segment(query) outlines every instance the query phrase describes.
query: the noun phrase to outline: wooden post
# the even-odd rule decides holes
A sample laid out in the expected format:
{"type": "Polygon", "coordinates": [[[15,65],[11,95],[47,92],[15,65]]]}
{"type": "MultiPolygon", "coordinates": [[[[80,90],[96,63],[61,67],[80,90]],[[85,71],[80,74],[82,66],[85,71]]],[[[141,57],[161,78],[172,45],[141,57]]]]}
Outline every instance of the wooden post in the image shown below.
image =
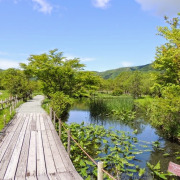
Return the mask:
{"type": "Polygon", "coordinates": [[[69,128],[67,133],[68,135],[68,141],[67,152],[70,157],[70,138],[71,140],[70,135],[70,130],[69,128]]]}
{"type": "Polygon", "coordinates": [[[5,97],[5,107],[7,107],[7,101],[5,97]]]}
{"type": "Polygon", "coordinates": [[[3,101],[1,99],[1,109],[3,109],[3,101]]]}
{"type": "Polygon", "coordinates": [[[15,109],[15,103],[16,102],[12,101],[12,111],[16,110],[15,109]]]}
{"type": "Polygon", "coordinates": [[[62,129],[61,119],[59,119],[59,137],[61,140],[61,127],[62,129]]]}
{"type": "Polygon", "coordinates": [[[54,126],[56,130],[56,115],[54,110],[53,114],[54,118],[54,126]]]}
{"type": "Polygon", "coordinates": [[[52,121],[52,107],[50,107],[50,118],[52,121]]]}
{"type": "Polygon", "coordinates": [[[4,128],[6,125],[6,115],[4,115],[4,128]]]}
{"type": "Polygon", "coordinates": [[[103,180],[103,170],[102,172],[103,166],[103,162],[101,161],[99,162],[98,163],[98,180],[103,180]]]}
{"type": "Polygon", "coordinates": [[[10,106],[10,116],[12,113],[12,106],[10,106]]]}

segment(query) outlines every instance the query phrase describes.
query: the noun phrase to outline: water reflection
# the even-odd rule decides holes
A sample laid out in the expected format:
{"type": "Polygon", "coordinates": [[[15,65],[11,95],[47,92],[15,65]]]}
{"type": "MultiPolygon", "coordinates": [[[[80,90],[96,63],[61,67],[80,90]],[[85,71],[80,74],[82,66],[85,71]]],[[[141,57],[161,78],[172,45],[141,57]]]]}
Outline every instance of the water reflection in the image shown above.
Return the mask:
{"type": "MultiPolygon", "coordinates": [[[[134,162],[141,167],[145,167],[148,169],[145,164],[149,161],[151,164],[155,165],[159,160],[161,163],[161,167],[163,171],[166,171],[168,167],[169,162],[171,161],[180,164],[180,160],[176,160],[177,154],[175,157],[175,152],[176,152],[180,151],[180,145],[171,142],[164,139],[159,133],[157,134],[156,130],[144,119],[140,117],[129,123],[128,124],[124,122],[105,116],[95,116],[97,117],[92,116],[88,108],[88,103],[84,104],[83,102],[79,103],[76,103],[72,110],[69,112],[68,123],[74,123],[72,122],[80,123],[84,122],[86,124],[93,124],[102,125],[107,129],[112,128],[112,130],[119,130],[128,132],[132,134],[138,139],[140,143],[137,145],[139,150],[140,148],[143,152],[144,153],[137,155],[138,162],[134,162]],[[159,141],[161,150],[160,150],[156,148],[151,143],[155,141],[159,141]],[[133,134],[133,130],[137,130],[137,135],[133,134]],[[166,154],[164,153],[169,153],[170,155],[166,157],[162,154],[166,154]]],[[[150,171],[146,174],[147,178],[150,174],[150,171]]]]}

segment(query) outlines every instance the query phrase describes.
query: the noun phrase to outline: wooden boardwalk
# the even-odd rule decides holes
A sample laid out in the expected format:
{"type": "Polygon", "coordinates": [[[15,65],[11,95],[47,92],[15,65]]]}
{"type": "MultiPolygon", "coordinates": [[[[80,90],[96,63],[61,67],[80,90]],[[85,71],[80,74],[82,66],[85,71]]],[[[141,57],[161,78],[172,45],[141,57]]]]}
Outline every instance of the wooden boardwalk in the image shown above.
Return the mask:
{"type": "Polygon", "coordinates": [[[12,179],[23,180],[27,179],[28,180],[68,180],[83,180],[80,176],[76,171],[66,151],[59,138],[57,133],[54,128],[49,116],[40,108],[40,102],[41,98],[34,99],[34,101],[24,104],[14,118],[9,126],[6,130],[6,133],[0,143],[0,180],[8,180],[12,179]]]}

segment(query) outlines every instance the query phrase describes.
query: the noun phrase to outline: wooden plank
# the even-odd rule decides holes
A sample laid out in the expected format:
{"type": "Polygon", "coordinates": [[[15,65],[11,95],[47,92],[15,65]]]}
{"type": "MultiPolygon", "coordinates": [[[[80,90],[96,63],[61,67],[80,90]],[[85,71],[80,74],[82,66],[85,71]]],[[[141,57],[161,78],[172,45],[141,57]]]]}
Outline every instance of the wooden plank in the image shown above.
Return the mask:
{"type": "Polygon", "coordinates": [[[77,171],[70,171],[70,172],[73,176],[75,180],[83,180],[83,178],[79,175],[77,171]]]}
{"type": "Polygon", "coordinates": [[[4,145],[5,146],[7,146],[9,143],[12,137],[14,132],[17,128],[19,124],[21,119],[22,119],[23,116],[18,115],[16,119],[14,121],[14,125],[11,125],[11,127],[8,127],[8,129],[7,133],[3,139],[2,140],[0,145],[0,161],[1,159],[2,154],[1,156],[3,149],[5,149],[4,145]],[[1,149],[2,146],[4,148],[1,149]]]}
{"type": "Polygon", "coordinates": [[[49,174],[49,179],[52,180],[61,180],[61,179],[58,174],[54,173],[55,174],[49,174]]]}
{"type": "Polygon", "coordinates": [[[35,115],[37,116],[36,119],[37,123],[36,121],[37,128],[37,131],[40,131],[41,130],[40,121],[40,114],[38,113],[35,115]]]}
{"type": "Polygon", "coordinates": [[[46,167],[44,155],[44,151],[43,147],[42,138],[41,131],[38,131],[37,134],[37,176],[39,176],[39,177],[43,175],[46,175],[46,167]]]}
{"type": "Polygon", "coordinates": [[[25,176],[24,178],[20,177],[16,177],[15,180],[25,180],[25,176]]]}
{"type": "Polygon", "coordinates": [[[32,114],[31,126],[30,124],[31,127],[30,128],[31,131],[36,131],[37,130],[36,125],[36,118],[35,114],[32,114]]]}
{"type": "Polygon", "coordinates": [[[47,135],[49,142],[50,146],[54,161],[57,173],[58,172],[65,172],[66,170],[64,163],[61,156],[60,155],[55,142],[53,137],[52,132],[51,130],[47,130],[46,133],[47,131],[47,135]]]}
{"type": "Polygon", "coordinates": [[[55,143],[56,142],[59,153],[61,156],[64,164],[67,171],[76,171],[67,153],[61,141],[60,141],[59,137],[55,131],[52,131],[54,139],[55,143]]]}
{"type": "Polygon", "coordinates": [[[23,114],[19,114],[19,113],[14,116],[14,117],[9,123],[6,130],[6,133],[10,132],[15,131],[17,124],[18,123],[20,122],[20,118],[22,115],[23,114]]]}
{"type": "Polygon", "coordinates": [[[11,142],[8,147],[4,155],[2,161],[1,159],[0,168],[0,179],[3,179],[5,173],[11,157],[15,146],[20,133],[22,127],[24,123],[24,119],[22,119],[17,129],[13,135],[12,140],[11,138],[11,142]]]}
{"type": "Polygon", "coordinates": [[[41,130],[45,130],[44,120],[42,115],[40,115],[40,120],[41,130]]]}
{"type": "MultiPolygon", "coordinates": [[[[16,179],[25,179],[26,171],[27,164],[28,158],[29,149],[30,141],[30,131],[26,129],[26,132],[22,148],[18,164],[16,174],[16,179]]],[[[28,117],[29,115],[29,119],[28,123],[27,128],[29,127],[30,119],[31,118],[29,113],[28,117]]]]}
{"type": "Polygon", "coordinates": [[[55,129],[51,120],[50,121],[50,117],[46,114],[45,113],[43,117],[45,122],[48,122],[49,125],[45,127],[48,129],[54,130],[55,129]]]}
{"type": "Polygon", "coordinates": [[[52,174],[56,173],[56,170],[52,154],[48,140],[47,136],[46,131],[42,131],[42,135],[43,143],[44,151],[46,166],[48,176],[50,174],[52,174]]]}
{"type": "Polygon", "coordinates": [[[67,170],[68,171],[73,174],[73,177],[78,180],[83,180],[82,178],[78,173],[74,167],[74,166],[71,161],[61,141],[60,140],[58,135],[57,132],[53,131],[52,131],[54,139],[55,143],[56,142],[59,152],[61,155],[61,157],[63,157],[62,159],[67,170]]]}
{"type": "Polygon", "coordinates": [[[29,152],[28,159],[27,170],[26,177],[36,177],[36,131],[31,131],[31,136],[30,141],[29,152]]]}
{"type": "Polygon", "coordinates": [[[74,176],[69,172],[64,172],[62,173],[58,173],[60,179],[63,180],[75,180],[74,176]]]}
{"type": "Polygon", "coordinates": [[[31,126],[33,118],[33,114],[32,113],[28,113],[29,119],[29,123],[27,129],[27,131],[31,131],[31,126]]]}
{"type": "Polygon", "coordinates": [[[38,180],[49,180],[48,176],[46,175],[41,175],[37,176],[38,180]]]}
{"type": "Polygon", "coordinates": [[[26,180],[38,180],[37,177],[33,176],[30,176],[26,177],[26,180]]]}
{"type": "Polygon", "coordinates": [[[26,118],[20,133],[15,147],[11,158],[4,178],[7,179],[13,179],[15,175],[16,169],[18,162],[22,146],[25,134],[26,129],[27,127],[28,121],[28,117],[26,117],[26,118]]]}

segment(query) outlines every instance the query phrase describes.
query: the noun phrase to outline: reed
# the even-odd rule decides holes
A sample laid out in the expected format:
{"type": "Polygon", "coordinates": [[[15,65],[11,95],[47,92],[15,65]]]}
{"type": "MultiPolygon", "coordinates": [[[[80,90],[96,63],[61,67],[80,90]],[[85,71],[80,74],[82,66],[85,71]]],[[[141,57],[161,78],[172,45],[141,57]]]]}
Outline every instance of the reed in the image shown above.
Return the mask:
{"type": "Polygon", "coordinates": [[[134,109],[134,101],[132,97],[126,96],[119,96],[121,97],[111,98],[95,98],[91,100],[90,104],[90,108],[91,116],[95,117],[100,116],[105,116],[103,115],[109,116],[113,116],[111,115],[117,116],[118,119],[125,120],[134,119],[135,112],[133,111],[134,109]]]}

